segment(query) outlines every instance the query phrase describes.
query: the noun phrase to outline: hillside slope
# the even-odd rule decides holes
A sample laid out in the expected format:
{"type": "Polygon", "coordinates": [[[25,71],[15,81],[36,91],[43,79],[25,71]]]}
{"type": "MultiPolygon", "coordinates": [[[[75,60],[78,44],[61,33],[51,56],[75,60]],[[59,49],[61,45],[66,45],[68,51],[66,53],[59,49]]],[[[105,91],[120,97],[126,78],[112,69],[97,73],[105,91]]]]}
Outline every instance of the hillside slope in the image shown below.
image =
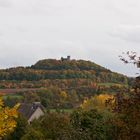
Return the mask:
{"type": "Polygon", "coordinates": [[[49,59],[45,59],[39,61],[35,64],[30,67],[21,67],[11,68],[3,70],[0,70],[0,80],[17,80],[21,81],[23,80],[32,81],[36,81],[50,79],[89,79],[95,82],[105,82],[122,83],[127,84],[128,80],[129,79],[125,76],[121,74],[115,73],[95,63],[89,61],[81,60],[67,60],[61,61],[63,60],[49,59]]]}

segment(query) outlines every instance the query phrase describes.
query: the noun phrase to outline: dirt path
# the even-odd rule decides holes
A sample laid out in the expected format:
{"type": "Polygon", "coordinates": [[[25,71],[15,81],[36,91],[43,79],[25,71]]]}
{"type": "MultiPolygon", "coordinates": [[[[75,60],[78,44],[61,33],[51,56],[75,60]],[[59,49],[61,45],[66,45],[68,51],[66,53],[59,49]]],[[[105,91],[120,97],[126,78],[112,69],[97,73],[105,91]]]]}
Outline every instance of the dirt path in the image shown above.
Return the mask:
{"type": "Polygon", "coordinates": [[[21,89],[0,89],[0,94],[14,94],[18,92],[32,91],[42,90],[40,89],[42,88],[23,88],[21,89]]]}

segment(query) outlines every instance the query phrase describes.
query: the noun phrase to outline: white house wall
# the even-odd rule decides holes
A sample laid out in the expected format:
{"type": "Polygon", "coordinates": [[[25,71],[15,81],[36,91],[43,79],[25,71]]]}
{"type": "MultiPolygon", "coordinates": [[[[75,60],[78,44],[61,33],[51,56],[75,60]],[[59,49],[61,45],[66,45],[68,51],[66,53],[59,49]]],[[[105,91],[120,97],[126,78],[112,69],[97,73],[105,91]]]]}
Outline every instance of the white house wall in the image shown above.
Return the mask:
{"type": "Polygon", "coordinates": [[[44,113],[39,106],[36,110],[28,120],[28,123],[32,122],[34,119],[38,119],[39,117],[44,115],[44,113]]]}

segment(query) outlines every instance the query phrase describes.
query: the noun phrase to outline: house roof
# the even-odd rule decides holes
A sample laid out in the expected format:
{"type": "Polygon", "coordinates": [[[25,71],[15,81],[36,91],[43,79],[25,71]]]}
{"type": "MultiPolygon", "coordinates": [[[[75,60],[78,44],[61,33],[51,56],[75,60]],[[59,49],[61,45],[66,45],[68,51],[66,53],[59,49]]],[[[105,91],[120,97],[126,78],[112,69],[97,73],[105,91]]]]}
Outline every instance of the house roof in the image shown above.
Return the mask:
{"type": "Polygon", "coordinates": [[[25,103],[21,103],[18,109],[18,112],[26,118],[29,119],[36,110],[37,108],[41,108],[41,109],[44,113],[44,108],[41,104],[40,102],[35,102],[31,104],[25,103]]]}

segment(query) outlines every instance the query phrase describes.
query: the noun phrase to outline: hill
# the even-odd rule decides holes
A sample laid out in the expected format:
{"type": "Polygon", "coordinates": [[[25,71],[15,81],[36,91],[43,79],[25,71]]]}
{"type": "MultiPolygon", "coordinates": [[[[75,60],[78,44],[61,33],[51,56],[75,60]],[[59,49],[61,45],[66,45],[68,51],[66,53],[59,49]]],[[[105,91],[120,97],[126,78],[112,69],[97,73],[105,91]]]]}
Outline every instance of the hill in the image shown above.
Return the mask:
{"type": "Polygon", "coordinates": [[[101,94],[112,94],[119,93],[123,91],[127,90],[127,86],[129,81],[129,78],[121,74],[115,73],[93,62],[82,60],[71,60],[63,59],[59,60],[53,59],[45,59],[39,61],[33,65],[29,67],[18,67],[0,70],[0,93],[5,93],[4,99],[6,104],[11,106],[18,102],[23,102],[21,101],[32,103],[30,102],[38,101],[42,103],[47,109],[57,109],[55,108],[64,109],[70,109],[74,108],[79,107],[82,102],[86,99],[90,98],[93,96],[101,94]]]}
{"type": "Polygon", "coordinates": [[[21,81],[23,80],[32,81],[36,81],[48,79],[90,79],[95,82],[104,82],[111,83],[109,82],[118,83],[122,83],[127,84],[128,82],[128,78],[125,76],[124,75],[113,72],[93,62],[82,60],[67,60],[61,61],[63,60],[49,59],[45,59],[39,61],[35,64],[29,67],[18,67],[1,70],[0,71],[0,80],[17,80],[21,81]]]}

